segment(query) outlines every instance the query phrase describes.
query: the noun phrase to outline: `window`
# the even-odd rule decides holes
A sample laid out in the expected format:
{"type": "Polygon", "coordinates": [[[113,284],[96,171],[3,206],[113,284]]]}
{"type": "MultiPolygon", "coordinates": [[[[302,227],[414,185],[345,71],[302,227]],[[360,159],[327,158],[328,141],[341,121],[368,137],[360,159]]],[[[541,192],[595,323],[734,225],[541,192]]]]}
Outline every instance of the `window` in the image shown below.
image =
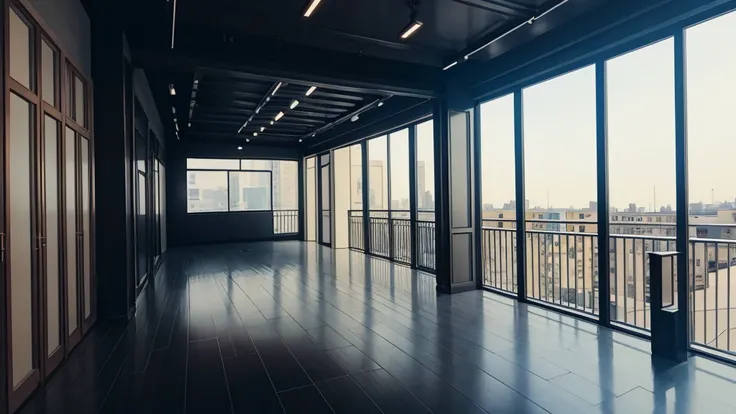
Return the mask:
{"type": "Polygon", "coordinates": [[[369,193],[369,206],[370,210],[388,210],[389,206],[388,199],[387,140],[387,136],[383,136],[372,139],[368,142],[368,151],[369,163],[368,167],[369,193]]]}
{"type": "Polygon", "coordinates": [[[579,232],[585,232],[585,227],[584,225],[580,225],[579,228],[579,232]]]}
{"type": "Polygon", "coordinates": [[[188,158],[187,163],[187,213],[242,211],[281,211],[279,221],[289,222],[289,229],[297,228],[299,183],[298,178],[298,162],[289,160],[253,160],[188,158]]]}
{"type": "Polygon", "coordinates": [[[579,215],[579,219],[584,219],[585,217],[586,216],[582,213],[580,214],[579,215]]]}
{"type": "Polygon", "coordinates": [[[188,173],[194,175],[196,184],[188,184],[188,194],[194,193],[195,190],[199,195],[197,200],[188,200],[187,213],[208,212],[215,212],[228,211],[228,173],[225,171],[191,171],[188,173]]]}
{"type": "Polygon", "coordinates": [[[230,211],[258,211],[271,210],[272,203],[271,180],[271,172],[242,171],[242,172],[229,172],[229,203],[230,211]]]}
{"type": "MultiPolygon", "coordinates": [[[[434,211],[435,205],[434,190],[435,192],[434,173],[434,138],[433,121],[429,120],[416,126],[416,180],[417,202],[417,208],[419,212],[430,212],[434,211]]],[[[426,214],[420,214],[420,220],[425,219],[426,214]]]]}
{"type": "MultiPolygon", "coordinates": [[[[484,103],[480,105],[481,161],[480,169],[481,179],[482,218],[494,216],[487,211],[502,209],[508,211],[515,211],[515,153],[514,142],[515,138],[514,115],[514,100],[513,95],[507,95],[484,103]]],[[[536,218],[532,214],[532,219],[536,218]]]]}

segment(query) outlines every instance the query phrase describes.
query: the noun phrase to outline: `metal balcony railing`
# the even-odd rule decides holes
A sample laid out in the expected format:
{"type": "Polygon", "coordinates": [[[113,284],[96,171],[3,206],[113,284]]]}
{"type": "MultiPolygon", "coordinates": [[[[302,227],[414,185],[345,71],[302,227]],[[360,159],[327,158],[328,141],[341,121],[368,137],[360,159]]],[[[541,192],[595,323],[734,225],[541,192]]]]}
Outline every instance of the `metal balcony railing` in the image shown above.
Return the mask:
{"type": "Polygon", "coordinates": [[[364,223],[363,210],[349,210],[348,214],[349,234],[349,247],[361,251],[397,262],[411,265],[416,254],[416,266],[421,269],[434,272],[435,262],[435,236],[434,213],[421,211],[417,213],[417,220],[412,221],[410,211],[406,210],[370,210],[368,219],[368,250],[365,245],[364,223]],[[416,231],[416,247],[412,246],[412,231],[416,231]]]}
{"type": "MultiPolygon", "coordinates": [[[[598,236],[595,222],[552,220],[526,220],[526,281],[528,298],[594,315],[599,313],[599,297],[598,282],[600,277],[610,277],[610,320],[620,325],[647,331],[651,329],[649,252],[677,251],[674,223],[610,222],[609,275],[600,275],[598,271],[598,236]],[[585,232],[581,226],[587,226],[593,232],[585,232]]],[[[710,224],[692,224],[689,242],[689,263],[690,337],[693,344],[736,354],[736,281],[732,281],[732,272],[736,276],[736,246],[736,239],[729,239],[731,234],[736,235],[736,225],[710,224]]],[[[517,293],[517,253],[516,224],[514,219],[485,218],[483,222],[482,241],[483,283],[488,287],[513,293],[517,293]]],[[[675,282],[673,296],[677,298],[675,282]]],[[[675,279],[678,273],[675,265],[675,279]]]]}
{"type": "Polygon", "coordinates": [[[273,230],[274,234],[295,234],[299,232],[299,210],[273,210],[273,230]]]}

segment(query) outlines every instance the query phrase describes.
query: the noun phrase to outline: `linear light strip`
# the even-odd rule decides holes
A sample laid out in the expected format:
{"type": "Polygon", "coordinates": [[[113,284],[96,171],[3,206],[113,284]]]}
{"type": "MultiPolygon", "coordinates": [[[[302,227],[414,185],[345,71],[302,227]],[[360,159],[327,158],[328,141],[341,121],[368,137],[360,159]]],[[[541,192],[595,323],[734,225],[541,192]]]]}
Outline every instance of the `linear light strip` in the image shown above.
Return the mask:
{"type": "Polygon", "coordinates": [[[320,4],[321,0],[312,0],[311,4],[308,7],[304,14],[304,17],[310,17],[311,15],[319,4],[320,4]]]}

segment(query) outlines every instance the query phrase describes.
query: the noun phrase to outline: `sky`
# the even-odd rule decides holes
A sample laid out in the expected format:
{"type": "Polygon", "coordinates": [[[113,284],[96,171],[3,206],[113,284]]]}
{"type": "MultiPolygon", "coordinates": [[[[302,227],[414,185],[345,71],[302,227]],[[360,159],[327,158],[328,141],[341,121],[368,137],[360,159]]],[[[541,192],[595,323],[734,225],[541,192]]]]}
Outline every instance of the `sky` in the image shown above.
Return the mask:
{"type": "MultiPolygon", "coordinates": [[[[607,116],[609,155],[609,186],[611,206],[622,209],[633,203],[650,211],[656,201],[656,206],[675,205],[674,112],[674,41],[670,38],[606,61],[607,116]]],[[[595,68],[589,66],[523,89],[523,114],[526,196],[532,207],[581,208],[596,200],[596,157],[595,68]]],[[[736,187],[731,168],[736,154],[736,135],[730,121],[736,114],[736,49],[724,46],[736,43],[736,11],[686,30],[687,66],[687,117],[690,202],[722,201],[735,201],[736,187]]],[[[515,198],[513,97],[509,95],[481,105],[482,173],[482,202],[498,207],[515,198]]]]}

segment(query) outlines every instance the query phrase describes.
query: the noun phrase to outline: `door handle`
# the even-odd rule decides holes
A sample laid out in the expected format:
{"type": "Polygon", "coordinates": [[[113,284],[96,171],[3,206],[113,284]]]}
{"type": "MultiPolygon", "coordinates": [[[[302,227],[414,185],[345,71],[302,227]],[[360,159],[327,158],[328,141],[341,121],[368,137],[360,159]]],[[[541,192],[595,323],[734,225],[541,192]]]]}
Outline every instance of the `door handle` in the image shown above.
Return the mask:
{"type": "Polygon", "coordinates": [[[5,253],[6,249],[5,244],[5,238],[6,234],[4,233],[0,233],[0,261],[4,262],[5,260],[5,253]]]}
{"type": "MultiPolygon", "coordinates": [[[[37,236],[38,243],[42,248],[45,247],[46,247],[46,237],[44,236],[37,236]]],[[[36,247],[36,250],[38,250],[38,247],[36,247]]]]}

